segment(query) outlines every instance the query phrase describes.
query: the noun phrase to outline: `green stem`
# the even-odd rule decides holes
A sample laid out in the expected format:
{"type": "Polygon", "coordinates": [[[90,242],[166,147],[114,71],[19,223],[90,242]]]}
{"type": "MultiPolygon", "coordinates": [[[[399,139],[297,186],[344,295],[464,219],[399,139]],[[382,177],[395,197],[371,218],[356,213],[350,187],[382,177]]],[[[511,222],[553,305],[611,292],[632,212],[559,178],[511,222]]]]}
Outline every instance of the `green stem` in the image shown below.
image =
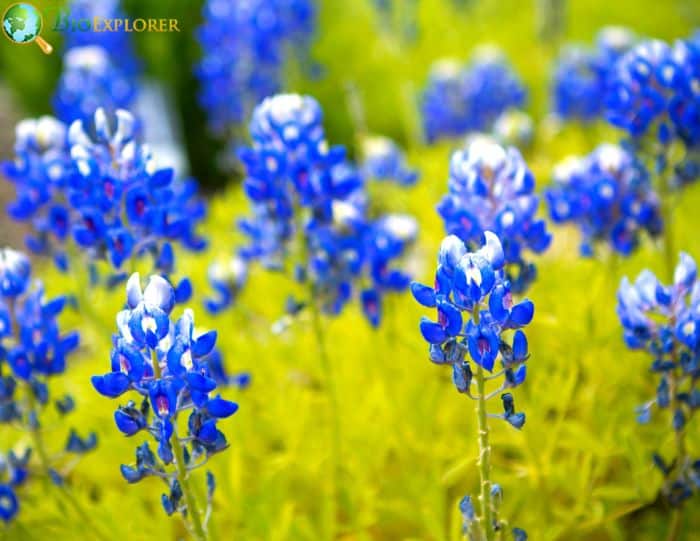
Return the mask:
{"type": "Polygon", "coordinates": [[[187,512],[192,527],[191,531],[194,537],[198,541],[206,541],[208,538],[203,526],[199,507],[196,496],[189,482],[188,473],[184,457],[184,450],[177,434],[177,428],[174,423],[173,433],[171,437],[171,442],[174,452],[177,471],[177,477],[186,502],[187,512]]]}
{"type": "Polygon", "coordinates": [[[48,474],[50,467],[50,463],[39,428],[36,424],[39,420],[35,418],[34,423],[30,422],[29,419],[33,414],[36,418],[36,399],[32,388],[29,382],[25,381],[24,385],[27,398],[28,408],[28,419],[27,423],[32,441],[33,447],[35,449],[38,456],[42,471],[44,474],[48,474]]]}
{"type": "Polygon", "coordinates": [[[338,414],[338,403],[337,392],[333,370],[333,366],[328,355],[320,311],[312,292],[310,302],[312,310],[312,320],[315,337],[318,345],[325,386],[327,390],[329,406],[328,410],[331,421],[331,430],[330,455],[331,468],[329,479],[329,495],[327,512],[328,516],[328,532],[327,539],[332,540],[336,537],[338,486],[340,463],[340,428],[338,414]]]}
{"type": "MultiPolygon", "coordinates": [[[[481,518],[485,541],[490,541],[494,539],[493,510],[491,499],[490,458],[489,430],[486,407],[485,390],[486,386],[484,368],[476,362],[476,380],[478,396],[477,405],[479,456],[480,490],[481,518]]],[[[475,305],[473,312],[474,324],[479,325],[479,306],[475,305]]]]}
{"type": "Polygon", "coordinates": [[[673,512],[671,520],[671,524],[665,541],[677,541],[680,539],[680,535],[682,522],[682,508],[676,508],[673,512]]]}
{"type": "MultiPolygon", "coordinates": [[[[187,515],[191,524],[191,531],[197,541],[206,541],[207,537],[203,525],[199,507],[196,496],[189,483],[189,478],[184,456],[184,449],[177,434],[177,425],[176,420],[173,420],[173,432],[171,438],[171,443],[175,457],[177,476],[185,500],[187,511],[187,515]]],[[[160,368],[156,349],[151,349],[151,358],[155,380],[160,379],[162,375],[160,368]]]]}

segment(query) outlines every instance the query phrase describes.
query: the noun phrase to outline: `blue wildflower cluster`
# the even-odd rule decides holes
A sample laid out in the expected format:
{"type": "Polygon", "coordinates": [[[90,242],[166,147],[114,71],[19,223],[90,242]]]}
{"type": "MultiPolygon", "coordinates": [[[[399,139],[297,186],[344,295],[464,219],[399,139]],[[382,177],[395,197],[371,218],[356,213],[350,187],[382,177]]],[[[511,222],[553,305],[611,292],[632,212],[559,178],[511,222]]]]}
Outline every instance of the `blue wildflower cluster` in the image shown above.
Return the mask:
{"type": "Polygon", "coordinates": [[[641,43],[621,57],[611,73],[605,102],[607,118],[610,122],[626,131],[636,140],[647,136],[664,147],[676,139],[688,147],[695,147],[700,141],[700,87],[698,83],[700,76],[700,47],[691,41],[679,40],[672,46],[660,40],[649,40],[641,43]]]}
{"type": "Polygon", "coordinates": [[[118,109],[128,109],[134,100],[136,92],[134,83],[124,71],[113,63],[105,49],[95,45],[70,48],[63,57],[64,66],[53,101],[55,115],[67,124],[77,119],[90,120],[99,107],[113,114],[118,109]]]}
{"type": "MultiPolygon", "coordinates": [[[[456,390],[479,402],[480,422],[487,417],[484,409],[487,401],[501,394],[503,413],[489,413],[490,417],[502,419],[519,430],[525,424],[525,414],[516,410],[513,396],[510,391],[524,382],[526,377],[526,362],[529,358],[527,337],[522,329],[532,321],[534,314],[534,304],[529,300],[513,303],[510,283],[504,274],[505,256],[504,249],[498,237],[490,231],[485,231],[483,245],[476,251],[470,253],[464,242],[454,235],[444,238],[440,248],[434,287],[413,282],[410,287],[414,297],[422,306],[437,309],[437,322],[425,317],[420,320],[420,332],[429,344],[429,354],[432,362],[451,366],[456,390]],[[500,386],[487,393],[485,372],[492,374],[487,380],[501,379],[500,386]],[[497,361],[501,364],[494,374],[497,361]]],[[[460,509],[465,519],[465,528],[470,540],[485,539],[482,532],[486,529],[499,529],[505,527],[499,520],[497,512],[500,498],[492,497],[486,502],[482,495],[482,517],[477,520],[469,496],[462,500],[460,509]],[[485,524],[489,516],[493,521],[493,525],[485,524]]],[[[487,472],[481,483],[490,494],[501,491],[498,485],[490,482],[487,472]]],[[[481,459],[483,468],[487,469],[488,444],[485,440],[481,459]]],[[[487,438],[489,428],[480,424],[479,432],[487,438]]]]}
{"type": "Polygon", "coordinates": [[[573,222],[580,228],[582,234],[581,253],[585,256],[593,256],[595,242],[608,242],[613,251],[628,256],[637,248],[641,234],[645,232],[652,237],[658,236],[663,228],[659,198],[652,188],[648,173],[635,154],[618,145],[603,144],[584,158],[571,157],[554,169],[554,185],[545,192],[551,219],[556,223],[573,222]]]}
{"type": "MultiPolygon", "coordinates": [[[[41,282],[31,285],[31,266],[27,257],[20,252],[7,248],[0,251],[0,423],[19,424],[33,435],[33,447],[28,448],[21,457],[11,452],[0,460],[0,518],[7,523],[19,510],[15,489],[28,477],[30,452],[38,454],[44,475],[49,475],[57,483],[61,483],[61,474],[55,470],[52,458],[47,453],[39,433],[41,429],[41,414],[50,402],[48,380],[65,372],[67,358],[80,345],[78,332],[62,333],[56,320],[66,305],[66,297],[46,300],[41,282]]],[[[71,430],[65,448],[67,452],[80,454],[92,450],[97,444],[96,434],[92,433],[83,440],[75,430],[71,430]]],[[[69,413],[74,407],[74,399],[67,395],[55,401],[56,408],[61,415],[69,413]]]]}
{"type": "MultiPolygon", "coordinates": [[[[365,279],[369,284],[360,294],[365,313],[375,326],[379,323],[382,292],[407,289],[409,279],[404,273],[390,267],[391,262],[402,255],[415,237],[415,223],[388,217],[377,220],[368,220],[362,177],[345,158],[343,147],[329,147],[324,134],[321,109],[313,98],[296,95],[278,95],[265,100],[255,110],[250,128],[253,147],[240,150],[240,158],[246,168],[245,191],[253,206],[253,216],[240,222],[241,231],[249,237],[251,243],[240,252],[248,260],[259,260],[269,268],[291,271],[298,282],[310,285],[312,298],[325,314],[338,314],[353,296],[353,285],[365,279]]],[[[305,302],[291,304],[294,313],[305,302]]]]}
{"type": "Polygon", "coordinates": [[[419,177],[418,172],[412,169],[407,165],[405,155],[396,143],[387,137],[379,136],[369,136],[363,140],[363,159],[361,169],[363,176],[368,179],[373,179],[381,181],[391,181],[403,186],[410,186],[415,184],[419,177]]]}
{"type": "Polygon", "coordinates": [[[438,205],[438,211],[444,222],[447,233],[458,237],[472,249],[480,242],[485,231],[491,230],[502,240],[505,257],[506,273],[514,291],[522,293],[536,277],[536,266],[525,259],[525,250],[540,253],[547,249],[551,240],[544,221],[536,217],[539,199],[535,192],[535,180],[518,150],[512,147],[504,148],[488,137],[476,137],[464,149],[453,152],[450,163],[449,192],[438,205]]]}
{"type": "MultiPolygon", "coordinates": [[[[172,242],[178,242],[188,249],[197,250],[204,248],[205,242],[194,230],[205,214],[205,205],[196,198],[196,184],[192,181],[173,180],[173,169],[158,168],[149,148],[138,141],[134,133],[134,119],[128,111],[118,110],[111,116],[99,108],[90,122],[76,120],[68,130],[62,122],[50,117],[23,121],[16,127],[15,160],[3,164],[3,173],[16,186],[17,198],[9,207],[9,214],[14,220],[31,222],[35,231],[27,237],[27,245],[32,252],[52,255],[59,268],[65,269],[68,264],[66,245],[71,238],[91,262],[105,259],[118,271],[128,259],[151,253],[157,269],[166,275],[173,271],[174,261],[172,242]]],[[[177,288],[183,300],[189,293],[189,282],[184,282],[177,288]]]]}
{"type": "Polygon", "coordinates": [[[200,103],[207,112],[209,125],[213,132],[222,135],[230,135],[231,128],[240,125],[262,99],[279,91],[290,48],[301,55],[305,54],[315,25],[315,6],[313,0],[255,0],[248,2],[231,2],[227,0],[207,0],[203,11],[204,24],[199,30],[198,37],[203,50],[203,57],[196,70],[196,74],[201,84],[200,103]]]}
{"type": "MultiPolygon", "coordinates": [[[[92,384],[99,393],[110,398],[117,398],[132,390],[141,397],[138,401],[130,400],[116,410],[114,417],[118,429],[129,438],[143,432],[155,440],[157,447],[155,454],[146,440],[136,448],[136,464],[121,466],[121,473],[130,484],[151,476],[159,477],[167,484],[169,492],[162,497],[162,504],[168,515],[178,512],[191,518],[195,530],[203,518],[190,499],[189,476],[191,471],[201,466],[213,455],[227,448],[228,444],[224,435],[218,428],[218,421],[234,414],[238,408],[237,404],[214,394],[218,384],[210,368],[208,357],[213,354],[217,336],[215,330],[200,334],[195,333],[193,312],[187,308],[175,323],[170,318],[177,297],[173,288],[162,276],[151,276],[146,287],[142,292],[139,275],[135,273],[129,279],[126,286],[127,308],[117,314],[118,333],[114,336],[110,373],[92,378],[92,384]],[[182,434],[178,420],[187,413],[186,434],[182,434]]],[[[214,485],[213,477],[208,473],[209,499],[214,485]]]]}
{"type": "Polygon", "coordinates": [[[554,74],[553,89],[553,102],[554,112],[562,119],[574,119],[587,122],[602,118],[603,114],[608,80],[617,60],[634,45],[636,38],[633,32],[623,27],[606,27],[598,33],[595,48],[589,49],[579,46],[572,46],[564,49],[557,62],[554,74]]]}
{"type": "Polygon", "coordinates": [[[525,103],[526,92],[521,82],[499,50],[489,47],[478,50],[470,63],[464,66],[454,60],[442,60],[435,64],[431,71],[427,85],[421,100],[421,109],[424,133],[429,143],[441,138],[461,136],[471,131],[490,131],[495,120],[506,110],[521,107],[525,103]]]}
{"type": "Polygon", "coordinates": [[[665,482],[662,491],[672,506],[678,507],[696,491],[700,491],[700,457],[694,459],[689,456],[683,442],[685,432],[690,430],[690,422],[700,406],[700,391],[697,387],[700,371],[700,283],[697,278],[697,265],[689,255],[681,252],[679,262],[676,266],[671,286],[662,284],[650,270],[644,270],[632,284],[625,276],[619,286],[617,312],[624,330],[624,340],[629,348],[647,351],[652,357],[651,370],[658,378],[656,397],[639,408],[639,421],[645,423],[650,421],[653,409],[667,412],[677,445],[674,456],[667,461],[658,454],[654,454],[654,462],[664,476],[665,482]]]}

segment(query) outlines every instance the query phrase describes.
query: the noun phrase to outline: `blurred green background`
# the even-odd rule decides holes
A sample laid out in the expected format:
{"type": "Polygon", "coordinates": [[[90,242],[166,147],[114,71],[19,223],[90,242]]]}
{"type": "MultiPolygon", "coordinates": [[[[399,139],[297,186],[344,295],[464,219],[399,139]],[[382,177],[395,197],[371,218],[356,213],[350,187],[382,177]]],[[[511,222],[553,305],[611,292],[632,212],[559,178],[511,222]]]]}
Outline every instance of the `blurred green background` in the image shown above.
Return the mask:
{"type": "MultiPolygon", "coordinates": [[[[616,288],[622,275],[636,276],[644,267],[661,270],[657,247],[649,242],[629,260],[582,261],[577,254],[578,234],[557,228],[554,246],[538,263],[540,277],[529,295],[538,307],[529,335],[532,355],[527,384],[516,392],[517,405],[528,413],[528,422],[521,433],[498,423],[493,432],[493,478],[504,486],[503,516],[529,532],[532,541],[654,541],[663,539],[669,512],[656,498],[661,479],[649,461],[651,451],[668,449],[673,442],[662,418],[644,428],[636,425],[634,407],[655,393],[646,356],[626,350],[614,309],[616,288]]],[[[443,229],[434,207],[445,190],[450,142],[428,147],[418,144],[415,100],[433,60],[447,56],[466,59],[475,45],[486,42],[501,45],[529,89],[528,109],[538,121],[547,114],[550,67],[561,42],[590,42],[601,25],[625,24],[641,35],[671,39],[688,35],[700,22],[700,1],[567,1],[562,35],[544,42],[538,34],[538,3],[524,0],[478,1],[425,0],[417,3],[418,39],[406,44],[380,25],[370,2],[362,0],[324,0],[319,5],[320,18],[312,55],[323,67],[323,77],[311,81],[290,64],[288,90],[306,92],[319,99],[325,110],[328,140],[354,147],[354,126],[346,101],[347,84],[356,87],[370,131],[392,136],[409,148],[409,161],[421,170],[422,180],[413,191],[390,197],[395,210],[412,212],[422,225],[413,265],[418,278],[428,282],[443,229]]],[[[355,307],[330,323],[328,334],[339,383],[342,435],[341,539],[347,541],[394,540],[459,540],[458,499],[477,490],[475,422],[471,402],[454,392],[448,372],[430,364],[416,324],[424,311],[406,295],[392,299],[383,329],[373,333],[355,307]]],[[[321,540],[328,455],[326,402],[312,331],[304,320],[284,336],[270,334],[270,324],[278,318],[289,285],[284,279],[256,271],[234,311],[212,318],[194,303],[199,326],[218,329],[228,368],[252,372],[254,385],[243,393],[229,393],[242,405],[239,413],[224,425],[232,448],[211,461],[219,483],[212,528],[216,540],[321,540]]],[[[77,395],[78,409],[71,419],[84,430],[98,430],[101,445],[73,470],[67,481],[100,529],[116,540],[179,539],[184,535],[180,522],[163,515],[158,499],[163,487],[154,478],[130,487],[120,478],[118,464],[131,462],[136,441],[118,436],[111,419],[116,404],[93,393],[88,376],[106,371],[115,312],[123,305],[123,292],[85,291],[86,274],[60,275],[45,265],[35,271],[48,282],[50,294],[70,292],[88,299],[88,312],[66,314],[64,327],[81,329],[84,347],[69,371],[51,390],[57,397],[65,388],[77,395]]],[[[201,54],[191,31],[200,23],[201,2],[181,0],[123,2],[130,16],[180,18],[181,34],[134,34],[147,74],[160,80],[174,95],[193,172],[206,187],[217,190],[206,227],[213,243],[206,255],[182,255],[181,271],[193,277],[198,302],[207,291],[205,262],[228,255],[237,241],[231,223],[248,208],[237,186],[216,168],[216,154],[223,146],[207,135],[190,68],[201,54]]],[[[11,90],[2,117],[46,114],[60,67],[60,55],[45,57],[34,47],[18,47],[0,41],[0,75],[11,90]]],[[[21,518],[0,533],[7,540],[93,539],[93,529],[48,486],[36,481],[23,488],[21,518]]],[[[599,142],[619,137],[611,128],[566,126],[557,132],[540,129],[526,156],[542,188],[554,163],[570,152],[587,152],[599,142]]],[[[700,186],[686,190],[674,217],[678,245],[698,259],[700,255],[699,220],[700,186]]],[[[700,540],[700,508],[697,497],[687,506],[684,541],[700,540]]],[[[2,124],[3,154],[10,154],[12,124],[2,124]]],[[[55,429],[54,450],[61,449],[64,430],[55,429]]],[[[700,452],[700,433],[690,434],[690,447],[700,452]]],[[[44,37],[60,48],[60,35],[48,31],[44,37]]],[[[194,477],[203,488],[203,472],[194,477]]],[[[0,436],[17,438],[0,429],[0,436]]]]}

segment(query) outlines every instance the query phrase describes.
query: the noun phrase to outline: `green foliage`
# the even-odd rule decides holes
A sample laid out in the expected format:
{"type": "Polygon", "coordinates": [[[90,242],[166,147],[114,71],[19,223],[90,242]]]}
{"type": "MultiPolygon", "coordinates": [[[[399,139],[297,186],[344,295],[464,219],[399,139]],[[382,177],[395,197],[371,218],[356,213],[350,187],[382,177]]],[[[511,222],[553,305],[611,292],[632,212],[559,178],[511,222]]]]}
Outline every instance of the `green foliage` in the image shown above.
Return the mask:
{"type": "MultiPolygon", "coordinates": [[[[642,428],[635,422],[634,407],[654,392],[646,357],[626,350],[614,310],[616,289],[622,275],[635,276],[644,267],[661,270],[658,248],[649,243],[629,260],[583,261],[578,256],[576,232],[558,229],[553,247],[538,263],[539,278],[529,295],[538,305],[529,335],[532,355],[527,382],[518,392],[518,406],[529,414],[521,433],[500,422],[493,426],[493,479],[504,487],[504,515],[538,541],[638,541],[663,539],[669,514],[655,498],[662,479],[651,465],[650,452],[670,447],[669,430],[658,421],[642,428]]],[[[344,540],[456,540],[461,538],[457,502],[465,492],[477,492],[475,418],[472,402],[454,391],[448,371],[431,365],[416,325],[423,312],[407,295],[391,298],[382,329],[373,332],[355,307],[328,324],[327,332],[336,374],[341,413],[342,467],[339,519],[344,540]]],[[[257,269],[234,310],[212,318],[195,302],[198,326],[217,329],[228,369],[253,372],[251,389],[225,394],[240,403],[241,411],[224,425],[232,447],[209,463],[218,480],[212,539],[313,541],[321,538],[330,424],[320,364],[310,321],[304,319],[280,337],[269,332],[292,285],[283,278],[257,269]]],[[[416,214],[422,233],[412,261],[418,278],[428,280],[434,268],[434,254],[444,232],[433,207],[446,189],[449,144],[424,148],[416,144],[413,101],[433,59],[443,56],[467,57],[472,47],[483,40],[501,44],[532,91],[532,110],[538,119],[547,109],[547,73],[553,49],[537,41],[533,3],[516,0],[469,2],[459,11],[449,1],[430,0],[419,3],[420,37],[414,45],[401,45],[379,32],[368,2],[325,0],[321,10],[321,28],[313,56],[325,67],[325,77],[311,82],[296,72],[294,88],[317,96],[324,106],[331,142],[353,143],[353,128],[345,103],[345,84],[358,87],[369,129],[401,138],[411,147],[410,160],[422,171],[422,179],[409,195],[395,200],[395,209],[416,214]]],[[[68,488],[110,539],[180,539],[186,535],[179,520],[165,517],[158,500],[165,487],[156,478],[129,487],[119,475],[119,463],[129,463],[141,438],[120,437],[111,420],[116,404],[94,393],[88,377],[107,371],[115,315],[124,303],[123,291],[89,290],[84,269],[62,276],[46,265],[35,272],[47,282],[50,294],[72,291],[78,298],[83,311],[64,314],[63,325],[81,329],[83,346],[68,372],[52,389],[54,397],[70,390],[78,401],[70,422],[98,432],[101,444],[68,475],[68,488]]],[[[695,2],[600,2],[569,2],[567,38],[589,41],[601,24],[628,24],[640,33],[667,38],[688,34],[699,13],[695,2]]],[[[35,481],[20,489],[22,509],[17,521],[0,532],[8,540],[94,538],[94,532],[53,486],[35,481]]],[[[233,186],[212,200],[207,229],[213,243],[206,255],[182,255],[178,271],[192,277],[198,302],[206,292],[206,262],[229,254],[238,239],[231,223],[247,209],[239,188],[233,186]]],[[[59,59],[8,44],[1,46],[2,72],[22,94],[25,106],[34,113],[46,111],[59,59]]],[[[190,37],[173,49],[166,35],[143,36],[137,42],[148,68],[176,91],[182,117],[196,112],[186,62],[163,62],[182,53],[189,63],[197,56],[190,37]]],[[[585,133],[572,126],[555,133],[542,128],[527,157],[542,187],[554,162],[570,152],[585,152],[601,140],[616,140],[614,131],[598,125],[585,133]]],[[[700,258],[700,240],[696,234],[700,186],[686,190],[674,215],[677,246],[700,258]]],[[[154,15],[199,11],[183,0],[176,3],[127,3],[127,8],[154,15]]],[[[685,532],[700,531],[700,506],[695,498],[685,514],[685,532]]],[[[65,431],[45,423],[51,450],[61,449],[65,431]]],[[[203,125],[186,122],[190,154],[201,139],[203,125]]],[[[201,148],[200,175],[213,175],[211,150],[201,148]]],[[[689,447],[700,455],[700,432],[689,433],[689,447]]],[[[18,438],[14,429],[0,429],[3,441],[18,438]]],[[[204,472],[196,472],[193,482],[204,492],[204,472]]]]}

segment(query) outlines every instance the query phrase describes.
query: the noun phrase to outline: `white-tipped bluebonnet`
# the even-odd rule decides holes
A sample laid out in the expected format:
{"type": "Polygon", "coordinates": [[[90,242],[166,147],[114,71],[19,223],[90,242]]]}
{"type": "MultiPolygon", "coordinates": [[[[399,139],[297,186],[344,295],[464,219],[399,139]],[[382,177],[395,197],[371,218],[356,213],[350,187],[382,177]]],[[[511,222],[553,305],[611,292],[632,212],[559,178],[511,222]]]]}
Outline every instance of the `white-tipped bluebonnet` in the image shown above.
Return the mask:
{"type": "MultiPolygon", "coordinates": [[[[650,422],[653,408],[668,412],[668,426],[675,434],[675,441],[682,443],[696,410],[700,407],[700,391],[697,387],[697,382],[700,377],[700,284],[694,259],[682,252],[671,285],[663,285],[650,270],[644,270],[632,284],[625,276],[619,286],[617,312],[624,330],[624,340],[628,347],[645,351],[652,357],[651,372],[659,379],[656,396],[638,409],[640,422],[650,422]]],[[[672,506],[678,506],[700,488],[700,460],[691,458],[684,444],[679,444],[671,460],[665,460],[656,453],[654,460],[664,477],[663,493],[672,506]]]]}
{"type": "Polygon", "coordinates": [[[631,31],[623,27],[608,27],[601,30],[598,34],[595,48],[589,49],[579,46],[571,46],[563,50],[556,64],[553,85],[553,105],[555,113],[561,118],[588,122],[602,117],[605,101],[605,95],[610,74],[618,58],[633,46],[636,38],[631,31]]]}
{"type": "Polygon", "coordinates": [[[396,143],[387,137],[379,136],[369,136],[363,140],[363,159],[361,170],[365,178],[383,181],[391,181],[403,186],[409,186],[415,184],[419,177],[418,173],[407,165],[405,155],[396,143]]]}
{"type": "Polygon", "coordinates": [[[446,60],[438,61],[431,70],[428,81],[421,100],[421,111],[425,136],[429,143],[445,137],[457,137],[472,131],[489,131],[497,118],[505,111],[511,108],[518,108],[524,104],[526,92],[521,82],[499,50],[491,47],[483,47],[474,54],[470,63],[463,67],[458,61],[446,60]]]}
{"type": "MultiPolygon", "coordinates": [[[[413,282],[410,290],[419,304],[437,309],[436,321],[425,317],[420,321],[420,332],[430,345],[430,357],[433,362],[452,365],[454,383],[459,392],[471,395],[472,371],[467,357],[491,373],[499,360],[503,379],[502,390],[519,386],[525,379],[525,363],[529,357],[527,340],[522,329],[530,323],[534,314],[534,304],[527,299],[517,303],[513,302],[510,283],[504,276],[504,252],[500,241],[494,233],[486,231],[483,244],[476,252],[469,252],[463,242],[454,235],[444,238],[440,249],[434,287],[413,282]]],[[[504,404],[504,414],[500,416],[518,428],[523,425],[513,418],[515,411],[504,404]]]]}
{"type": "Polygon", "coordinates": [[[18,125],[14,161],[3,164],[3,171],[9,180],[15,184],[17,199],[8,207],[12,219],[31,222],[34,231],[27,239],[27,245],[33,252],[51,255],[61,269],[67,267],[66,244],[72,240],[81,249],[89,261],[107,260],[115,270],[120,269],[126,260],[151,253],[156,268],[165,274],[171,273],[174,262],[171,242],[177,242],[189,249],[200,250],[206,243],[194,230],[205,214],[205,204],[196,198],[196,184],[192,181],[174,180],[172,169],[158,167],[148,147],[140,143],[134,132],[134,117],[125,110],[118,110],[112,116],[99,108],[90,122],[76,120],[68,130],[62,122],[50,117],[23,121],[18,125]]]}
{"type": "Polygon", "coordinates": [[[210,128],[218,134],[228,135],[233,127],[240,125],[262,99],[279,91],[282,85],[285,64],[288,60],[290,49],[304,56],[315,25],[315,3],[311,0],[255,0],[248,2],[232,2],[225,0],[207,0],[203,10],[204,24],[199,28],[198,38],[203,50],[203,57],[196,69],[196,74],[201,83],[200,102],[207,113],[210,128]]]}
{"type": "Polygon", "coordinates": [[[688,147],[696,146],[700,141],[700,54],[700,47],[690,41],[679,40],[672,46],[660,40],[649,40],[639,44],[620,58],[611,72],[605,101],[606,115],[609,121],[628,132],[631,137],[638,139],[647,136],[665,146],[675,139],[681,141],[688,147]]]}
{"type": "Polygon", "coordinates": [[[555,168],[553,175],[554,184],[546,192],[545,197],[548,204],[550,216],[555,223],[575,223],[582,232],[581,254],[588,256],[593,255],[595,243],[608,243],[611,249],[623,255],[629,255],[637,248],[641,234],[645,232],[652,237],[659,235],[663,227],[658,196],[653,190],[649,176],[644,166],[635,154],[618,145],[603,144],[583,158],[570,157],[555,168]]]}
{"type": "MultiPolygon", "coordinates": [[[[19,424],[34,435],[31,445],[21,458],[11,452],[0,460],[0,518],[7,522],[17,513],[18,505],[14,491],[15,487],[23,483],[29,472],[30,448],[41,459],[41,473],[59,480],[61,476],[53,470],[54,457],[47,454],[41,441],[42,415],[50,400],[48,382],[65,371],[68,357],[80,345],[78,332],[63,333],[58,324],[58,317],[66,305],[66,298],[46,299],[41,282],[31,283],[31,264],[25,255],[9,248],[5,248],[0,251],[0,373],[0,423],[19,424]]],[[[94,432],[83,438],[71,428],[64,451],[70,453],[83,454],[93,449],[98,443],[94,432]]],[[[65,415],[73,409],[74,401],[69,395],[55,402],[60,415],[65,415]]]]}
{"type": "MultiPolygon", "coordinates": [[[[250,128],[253,146],[240,151],[240,159],[246,166],[245,191],[252,204],[253,216],[240,222],[241,231],[249,237],[251,243],[239,252],[246,259],[260,260],[269,268],[288,271],[297,282],[308,284],[314,301],[325,314],[336,315],[355,295],[358,284],[363,277],[368,284],[359,294],[366,315],[372,324],[378,325],[381,313],[380,299],[385,292],[406,289],[409,277],[389,265],[401,256],[416,236],[415,222],[405,217],[389,216],[376,220],[368,218],[362,176],[346,159],[344,147],[329,147],[325,137],[320,106],[313,98],[288,94],[267,98],[255,110],[250,128]]],[[[292,302],[296,314],[307,302],[292,302]]]]}
{"type": "Polygon", "coordinates": [[[507,276],[515,292],[524,291],[535,277],[536,270],[534,264],[527,260],[527,252],[541,253],[548,248],[552,237],[547,231],[545,221],[537,218],[539,198],[535,193],[535,179],[518,150],[512,147],[504,148],[487,137],[477,137],[464,149],[453,152],[450,163],[449,192],[438,205],[438,211],[444,221],[446,233],[460,238],[472,250],[476,249],[486,230],[493,231],[502,242],[507,276]]]}
{"type": "Polygon", "coordinates": [[[99,107],[112,113],[119,109],[128,109],[133,102],[136,92],[134,83],[123,71],[112,63],[107,51],[96,45],[71,48],[64,54],[63,69],[53,100],[53,105],[56,116],[64,122],[70,123],[77,119],[90,120],[99,107]]]}
{"type": "Polygon", "coordinates": [[[149,476],[155,476],[164,480],[169,489],[162,499],[165,510],[169,515],[177,511],[201,521],[200,509],[187,509],[182,491],[190,491],[187,479],[190,471],[202,465],[210,456],[227,448],[228,444],[224,435],[218,428],[218,422],[236,412],[239,406],[215,393],[219,383],[212,372],[208,358],[213,354],[217,336],[215,331],[199,333],[194,330],[194,313],[187,308],[176,322],[171,318],[177,295],[172,286],[160,276],[151,276],[146,287],[142,290],[138,274],[132,274],[126,286],[127,307],[117,315],[118,332],[114,335],[110,372],[92,378],[93,387],[103,395],[114,399],[132,391],[134,398],[116,410],[114,418],[118,429],[127,437],[142,433],[151,437],[156,444],[156,453],[152,451],[148,439],[136,449],[136,464],[120,466],[123,476],[131,484],[149,476]],[[178,420],[187,414],[187,433],[178,433],[178,420]]]}
{"type": "Polygon", "coordinates": [[[477,516],[470,496],[464,496],[459,506],[463,519],[464,535],[471,541],[488,539],[488,533],[502,529],[506,525],[497,517],[503,494],[500,486],[490,481],[490,454],[488,417],[501,419],[517,429],[521,429],[525,423],[525,414],[517,411],[511,390],[525,382],[526,365],[529,355],[527,339],[522,329],[530,323],[534,315],[534,304],[529,300],[513,303],[509,282],[504,275],[505,258],[502,244],[494,233],[485,231],[480,248],[472,253],[458,237],[452,235],[445,238],[440,247],[434,287],[412,282],[411,289],[414,297],[422,306],[437,309],[437,321],[422,317],[419,327],[424,339],[429,343],[429,357],[432,362],[451,366],[453,383],[457,391],[477,402],[480,480],[481,484],[481,513],[477,516]],[[501,395],[502,411],[489,413],[486,409],[490,399],[501,395]],[[487,390],[486,381],[501,381],[497,389],[487,390]],[[498,360],[500,370],[493,374],[498,360]]]}

